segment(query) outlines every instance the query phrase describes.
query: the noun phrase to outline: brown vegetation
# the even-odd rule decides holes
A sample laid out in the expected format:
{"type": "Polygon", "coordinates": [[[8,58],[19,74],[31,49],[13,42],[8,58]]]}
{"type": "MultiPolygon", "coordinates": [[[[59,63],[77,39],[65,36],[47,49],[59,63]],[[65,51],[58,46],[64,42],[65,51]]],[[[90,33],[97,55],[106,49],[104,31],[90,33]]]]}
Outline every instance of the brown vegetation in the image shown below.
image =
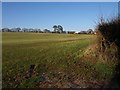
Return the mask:
{"type": "Polygon", "coordinates": [[[111,20],[106,20],[106,21],[102,19],[101,20],[96,29],[98,40],[98,45],[100,54],[104,55],[103,56],[102,59],[105,55],[109,63],[111,60],[112,60],[116,62],[117,63],[116,65],[114,77],[112,79],[109,85],[109,87],[115,88],[113,87],[119,87],[120,85],[119,81],[117,80],[120,80],[120,69],[119,71],[120,65],[120,30],[119,32],[120,28],[120,18],[115,18],[111,20]]]}

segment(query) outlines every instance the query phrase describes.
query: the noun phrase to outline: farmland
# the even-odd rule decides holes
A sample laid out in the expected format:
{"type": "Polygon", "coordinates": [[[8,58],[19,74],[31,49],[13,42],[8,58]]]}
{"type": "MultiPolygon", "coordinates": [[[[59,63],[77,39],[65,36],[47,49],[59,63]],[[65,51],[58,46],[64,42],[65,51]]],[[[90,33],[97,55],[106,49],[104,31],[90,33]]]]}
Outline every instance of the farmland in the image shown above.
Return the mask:
{"type": "Polygon", "coordinates": [[[94,44],[96,37],[96,35],[65,34],[60,34],[40,33],[26,33],[20,32],[16,33],[12,32],[5,32],[1,34],[3,34],[2,41],[2,70],[3,70],[2,74],[3,84],[3,88],[12,87],[24,88],[43,87],[49,87],[47,88],[54,87],[84,87],[100,87],[100,83],[108,80],[109,81],[112,76],[113,68],[108,65],[110,63],[102,63],[98,61],[95,63],[94,61],[90,61],[90,58],[84,58],[85,52],[88,47],[93,44],[94,44]],[[34,66],[33,67],[31,71],[32,73],[30,75],[30,70],[32,66],[34,66]]]}

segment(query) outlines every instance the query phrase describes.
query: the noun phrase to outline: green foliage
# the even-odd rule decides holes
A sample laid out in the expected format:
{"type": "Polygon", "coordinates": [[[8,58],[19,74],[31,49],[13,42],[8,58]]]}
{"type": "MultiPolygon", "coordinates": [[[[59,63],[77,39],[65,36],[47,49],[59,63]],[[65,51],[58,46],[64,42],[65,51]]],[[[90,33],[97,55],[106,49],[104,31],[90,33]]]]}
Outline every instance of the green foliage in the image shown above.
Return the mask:
{"type": "Polygon", "coordinates": [[[100,78],[109,79],[110,80],[113,76],[113,67],[111,67],[107,64],[101,63],[96,63],[94,67],[95,67],[96,71],[101,75],[99,75],[100,77],[98,78],[102,79],[100,78]]]}

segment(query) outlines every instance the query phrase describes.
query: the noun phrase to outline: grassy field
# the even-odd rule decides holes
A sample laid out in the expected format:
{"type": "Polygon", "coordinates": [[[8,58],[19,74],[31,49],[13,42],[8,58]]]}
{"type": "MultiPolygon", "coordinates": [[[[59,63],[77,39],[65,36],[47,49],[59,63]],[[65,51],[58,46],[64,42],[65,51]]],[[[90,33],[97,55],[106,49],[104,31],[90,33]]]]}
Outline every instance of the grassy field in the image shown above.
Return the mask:
{"type": "Polygon", "coordinates": [[[10,87],[16,87],[23,88],[30,87],[28,88],[37,87],[88,87],[92,86],[94,82],[94,86],[99,87],[99,81],[101,82],[107,79],[108,81],[112,76],[112,68],[108,65],[105,63],[95,63],[89,60],[87,60],[83,59],[85,51],[94,41],[96,37],[95,35],[89,35],[69,34],[58,34],[38,33],[10,33],[6,32],[8,33],[3,33],[2,50],[2,55],[3,83],[3,88],[10,87]],[[33,66],[32,69],[29,67],[33,66]]]}

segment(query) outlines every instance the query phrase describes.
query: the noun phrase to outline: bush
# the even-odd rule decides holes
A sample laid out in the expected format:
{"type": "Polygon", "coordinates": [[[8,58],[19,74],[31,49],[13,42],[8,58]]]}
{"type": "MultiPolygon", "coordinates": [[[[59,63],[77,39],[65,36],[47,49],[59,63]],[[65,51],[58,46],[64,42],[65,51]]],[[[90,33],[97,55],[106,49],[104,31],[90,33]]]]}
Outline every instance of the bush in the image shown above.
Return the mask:
{"type": "Polygon", "coordinates": [[[106,20],[106,21],[102,19],[101,20],[96,29],[97,34],[98,38],[98,43],[100,47],[101,51],[103,51],[104,53],[105,49],[110,48],[110,45],[114,43],[119,50],[120,42],[120,30],[119,32],[120,24],[120,19],[118,18],[116,18],[111,20],[106,20]]]}
{"type": "Polygon", "coordinates": [[[111,20],[106,20],[106,21],[102,19],[101,20],[96,29],[98,40],[97,45],[98,43],[99,51],[99,55],[102,55],[102,59],[100,60],[105,59],[103,60],[107,59],[108,63],[112,60],[113,60],[117,63],[115,68],[114,70],[115,72],[113,78],[112,77],[110,84],[108,85],[114,87],[119,87],[120,85],[119,81],[120,79],[120,68],[119,70],[120,66],[120,18],[115,18],[111,20]]]}

